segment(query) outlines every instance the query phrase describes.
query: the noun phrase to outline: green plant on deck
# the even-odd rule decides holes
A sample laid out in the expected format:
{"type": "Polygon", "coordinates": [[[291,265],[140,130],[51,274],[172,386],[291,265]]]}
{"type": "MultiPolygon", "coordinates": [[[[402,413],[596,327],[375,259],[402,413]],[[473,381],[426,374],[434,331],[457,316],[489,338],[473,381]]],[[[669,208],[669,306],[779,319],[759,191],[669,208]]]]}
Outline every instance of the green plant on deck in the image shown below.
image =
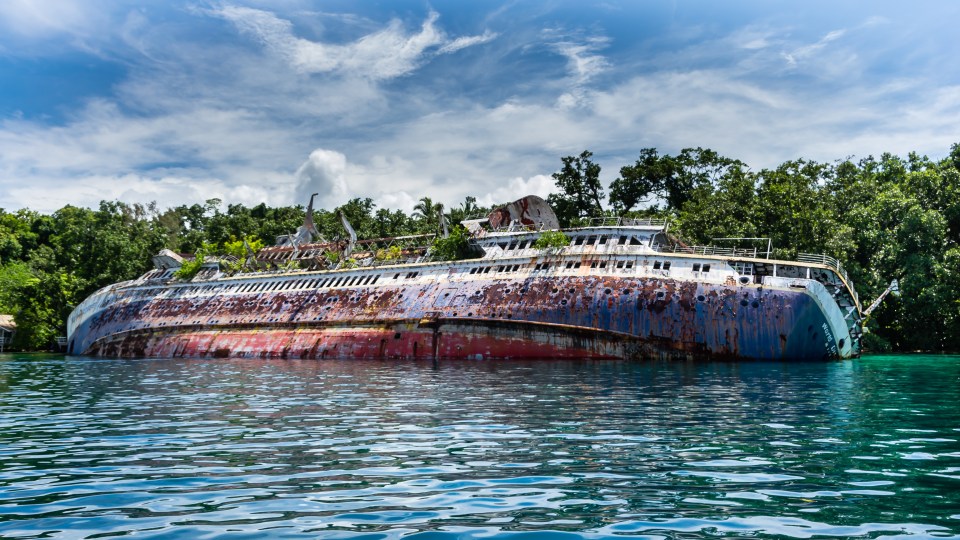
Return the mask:
{"type": "Polygon", "coordinates": [[[179,269],[174,272],[173,276],[178,279],[188,281],[192,279],[198,274],[204,263],[207,255],[211,250],[212,246],[208,244],[203,244],[197,249],[193,260],[187,260],[183,262],[179,269]]]}
{"type": "Polygon", "coordinates": [[[444,238],[440,237],[435,238],[430,250],[431,256],[434,260],[443,261],[461,260],[469,258],[473,255],[473,251],[470,245],[470,236],[467,230],[461,225],[457,225],[453,229],[448,237],[444,238]]]}
{"type": "Polygon", "coordinates": [[[561,249],[570,245],[570,239],[563,232],[556,230],[544,231],[539,238],[534,243],[532,247],[537,250],[553,252],[559,252],[561,249]]]}
{"type": "Polygon", "coordinates": [[[398,246],[391,246],[388,248],[378,249],[375,254],[375,260],[380,261],[392,261],[400,259],[402,256],[402,249],[398,246]]]}

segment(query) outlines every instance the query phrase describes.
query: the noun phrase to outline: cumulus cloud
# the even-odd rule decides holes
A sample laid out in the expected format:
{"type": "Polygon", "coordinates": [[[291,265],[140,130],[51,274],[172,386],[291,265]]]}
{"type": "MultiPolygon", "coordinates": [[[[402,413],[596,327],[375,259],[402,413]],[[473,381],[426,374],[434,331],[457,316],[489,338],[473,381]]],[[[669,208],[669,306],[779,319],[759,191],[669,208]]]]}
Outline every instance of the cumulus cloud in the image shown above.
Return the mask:
{"type": "Polygon", "coordinates": [[[317,149],[310,153],[309,157],[298,169],[295,175],[297,180],[296,199],[300,201],[308,201],[311,194],[318,193],[320,205],[331,208],[344,203],[349,197],[346,178],[347,160],[345,155],[339,152],[323,149],[317,149]]]}
{"type": "Polygon", "coordinates": [[[235,6],[225,6],[214,13],[232,22],[242,31],[256,36],[267,48],[283,58],[297,70],[306,74],[331,73],[368,78],[374,80],[385,80],[408,74],[418,68],[422,62],[432,54],[446,54],[493,40],[497,35],[488,31],[479,36],[467,36],[449,40],[444,32],[435,25],[440,15],[431,11],[417,33],[407,33],[399,20],[393,20],[382,30],[368,34],[353,42],[343,45],[318,42],[295,36],[292,23],[268,12],[251,8],[235,6]]]}
{"type": "Polygon", "coordinates": [[[489,206],[507,203],[528,195],[536,195],[545,198],[552,192],[556,191],[555,181],[552,176],[540,174],[529,178],[515,177],[510,179],[504,184],[478,197],[478,203],[482,206],[489,206]]]}

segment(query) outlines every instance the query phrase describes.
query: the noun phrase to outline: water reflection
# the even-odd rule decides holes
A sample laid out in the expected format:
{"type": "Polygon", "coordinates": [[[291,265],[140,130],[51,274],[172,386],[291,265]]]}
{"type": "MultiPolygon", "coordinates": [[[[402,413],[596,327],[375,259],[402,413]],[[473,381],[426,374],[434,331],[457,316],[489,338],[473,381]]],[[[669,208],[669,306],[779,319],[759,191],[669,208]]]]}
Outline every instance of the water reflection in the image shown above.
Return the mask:
{"type": "Polygon", "coordinates": [[[268,361],[102,360],[54,357],[26,360],[7,355],[0,358],[0,536],[84,538],[106,533],[164,537],[183,535],[317,537],[425,535],[505,538],[537,532],[552,535],[681,537],[690,535],[814,537],[952,536],[960,525],[960,363],[956,357],[872,357],[853,362],[797,365],[753,363],[647,363],[572,361],[498,362],[268,361]]]}

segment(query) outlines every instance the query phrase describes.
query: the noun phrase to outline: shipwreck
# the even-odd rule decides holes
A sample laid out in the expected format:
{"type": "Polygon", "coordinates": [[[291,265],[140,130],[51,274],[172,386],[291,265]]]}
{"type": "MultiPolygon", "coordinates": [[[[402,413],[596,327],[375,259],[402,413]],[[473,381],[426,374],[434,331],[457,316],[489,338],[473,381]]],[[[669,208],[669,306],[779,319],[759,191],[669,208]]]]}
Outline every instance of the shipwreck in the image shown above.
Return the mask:
{"type": "Polygon", "coordinates": [[[485,218],[465,221],[474,255],[466,260],[434,261],[429,249],[432,235],[360,240],[344,218],[345,238],[330,243],[317,238],[310,203],[303,226],[257,253],[249,251],[244,271],[228,274],[217,260],[208,261],[191,280],[178,279],[174,274],[185,260],[169,250],[154,257],[155,268],[136,279],[102,288],[77,306],[68,319],[68,353],[109,357],[142,357],[464,359],[517,358],[804,360],[842,359],[859,356],[863,313],[853,285],[839,262],[827,256],[801,254],[796,261],[771,259],[768,251],[686,245],[675,240],[662,220],[608,219],[563,231],[566,245],[543,249],[535,245],[542,234],[560,229],[557,218],[544,200],[531,195],[498,209],[485,218]]]}

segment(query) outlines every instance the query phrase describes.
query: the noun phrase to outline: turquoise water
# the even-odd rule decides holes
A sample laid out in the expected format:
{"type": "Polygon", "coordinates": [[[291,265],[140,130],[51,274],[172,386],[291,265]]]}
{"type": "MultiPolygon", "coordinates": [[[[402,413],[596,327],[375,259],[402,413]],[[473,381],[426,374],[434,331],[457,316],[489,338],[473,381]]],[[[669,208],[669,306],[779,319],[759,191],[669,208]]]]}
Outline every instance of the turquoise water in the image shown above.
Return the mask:
{"type": "Polygon", "coordinates": [[[593,538],[626,536],[648,538],[755,537],[824,538],[960,537],[960,356],[875,356],[847,362],[806,364],[668,363],[567,361],[422,363],[373,361],[121,360],[3,355],[0,359],[0,538],[93,538],[128,535],[138,538],[593,538]]]}

